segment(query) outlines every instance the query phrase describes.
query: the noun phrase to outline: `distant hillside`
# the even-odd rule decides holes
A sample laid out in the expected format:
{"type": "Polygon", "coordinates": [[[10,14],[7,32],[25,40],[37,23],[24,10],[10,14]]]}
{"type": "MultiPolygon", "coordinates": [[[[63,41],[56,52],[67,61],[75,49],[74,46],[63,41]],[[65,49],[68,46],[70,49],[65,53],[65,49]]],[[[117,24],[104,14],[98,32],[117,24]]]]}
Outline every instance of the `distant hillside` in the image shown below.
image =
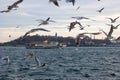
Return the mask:
{"type": "Polygon", "coordinates": [[[70,37],[65,37],[57,36],[59,37],[51,36],[43,36],[36,35],[32,36],[28,36],[24,38],[20,37],[16,39],[9,42],[8,42],[1,44],[0,45],[5,46],[10,46],[8,45],[13,46],[23,46],[27,43],[33,42],[37,42],[40,41],[41,42],[47,40],[52,41],[56,41],[60,43],[67,43],[69,45],[75,45],[75,41],[74,38],[70,37]]]}
{"type": "MultiPolygon", "coordinates": [[[[75,46],[75,39],[72,37],[65,37],[57,36],[59,37],[51,36],[43,36],[35,35],[33,36],[27,36],[24,38],[20,37],[16,39],[9,42],[3,43],[0,44],[0,46],[24,46],[28,43],[35,42],[39,42],[37,41],[42,42],[46,40],[51,41],[56,41],[60,43],[66,43],[68,47],[69,46],[75,46]]],[[[111,42],[107,40],[95,39],[91,39],[91,38],[87,36],[83,38],[80,43],[80,46],[114,46],[117,44],[111,43],[111,42]]],[[[120,38],[117,39],[120,40],[120,38]]]]}

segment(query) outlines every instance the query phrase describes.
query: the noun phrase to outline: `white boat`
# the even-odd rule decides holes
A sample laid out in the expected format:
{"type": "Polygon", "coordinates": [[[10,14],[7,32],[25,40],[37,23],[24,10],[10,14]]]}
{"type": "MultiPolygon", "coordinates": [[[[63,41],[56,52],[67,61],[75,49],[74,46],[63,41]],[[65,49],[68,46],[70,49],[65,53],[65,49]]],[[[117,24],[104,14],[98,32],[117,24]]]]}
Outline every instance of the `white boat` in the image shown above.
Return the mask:
{"type": "Polygon", "coordinates": [[[43,42],[36,42],[28,43],[26,46],[27,49],[46,49],[57,48],[62,47],[61,44],[60,46],[58,42],[49,42],[46,40],[43,42]]]}

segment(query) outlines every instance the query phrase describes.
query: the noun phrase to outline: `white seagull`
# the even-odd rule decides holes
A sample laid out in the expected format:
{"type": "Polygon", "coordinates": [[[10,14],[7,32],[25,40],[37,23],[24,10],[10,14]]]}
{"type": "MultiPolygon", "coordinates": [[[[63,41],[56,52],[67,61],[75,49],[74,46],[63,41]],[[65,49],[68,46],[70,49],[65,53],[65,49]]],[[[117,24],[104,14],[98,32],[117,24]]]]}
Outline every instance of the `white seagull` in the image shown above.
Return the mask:
{"type": "Polygon", "coordinates": [[[45,65],[46,64],[41,64],[38,58],[35,56],[35,60],[37,65],[37,67],[44,67],[45,65]]]}
{"type": "Polygon", "coordinates": [[[80,35],[79,33],[75,39],[75,43],[77,47],[78,46],[80,45],[81,38],[85,36],[83,35],[87,33],[80,33],[80,35]]]}
{"type": "Polygon", "coordinates": [[[7,12],[5,13],[9,12],[14,8],[16,9],[14,9],[15,11],[18,7],[18,3],[19,5],[22,1],[23,3],[23,0],[19,0],[15,2],[14,2],[12,5],[8,6],[7,10],[0,11],[0,13],[2,13],[7,12]]]}
{"type": "Polygon", "coordinates": [[[56,22],[52,20],[50,20],[50,17],[49,17],[45,20],[37,20],[35,21],[40,21],[40,24],[38,26],[42,25],[46,25],[50,23],[48,22],[56,22]]]}
{"type": "Polygon", "coordinates": [[[89,18],[82,16],[81,17],[77,16],[78,17],[70,17],[78,20],[82,20],[85,19],[88,20],[95,21],[97,20],[93,20],[89,18]]]}
{"type": "Polygon", "coordinates": [[[73,29],[74,29],[76,24],[78,24],[80,26],[80,30],[83,30],[84,29],[80,22],[76,21],[75,22],[71,22],[69,28],[68,27],[69,31],[69,32],[73,29]]]}
{"type": "Polygon", "coordinates": [[[104,9],[104,7],[99,10],[96,11],[100,13],[104,10],[104,9]]]}
{"type": "Polygon", "coordinates": [[[2,60],[5,60],[8,65],[10,62],[9,56],[5,56],[7,57],[3,57],[2,60]]]}
{"type": "Polygon", "coordinates": [[[110,19],[111,21],[111,23],[115,23],[116,21],[120,16],[117,17],[113,19],[111,18],[107,18],[105,19],[110,19]]]}

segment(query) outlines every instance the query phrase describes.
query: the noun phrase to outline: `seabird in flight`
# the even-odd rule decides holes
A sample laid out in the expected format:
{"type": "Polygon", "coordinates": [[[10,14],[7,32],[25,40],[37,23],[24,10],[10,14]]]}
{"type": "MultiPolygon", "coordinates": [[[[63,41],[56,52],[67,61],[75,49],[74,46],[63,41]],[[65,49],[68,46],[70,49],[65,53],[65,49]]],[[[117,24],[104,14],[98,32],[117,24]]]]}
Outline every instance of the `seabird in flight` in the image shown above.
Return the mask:
{"type": "Polygon", "coordinates": [[[43,63],[45,64],[41,64],[39,60],[35,55],[35,60],[38,68],[39,67],[43,67],[47,64],[43,63]]]}
{"type": "Polygon", "coordinates": [[[33,58],[34,56],[34,54],[32,53],[30,53],[25,57],[29,58],[33,58]]]}
{"type": "Polygon", "coordinates": [[[83,17],[70,17],[78,20],[82,20],[85,19],[94,21],[96,21],[86,17],[81,16],[83,17]]]}
{"type": "Polygon", "coordinates": [[[75,25],[78,24],[79,25],[81,30],[83,29],[83,27],[80,22],[76,21],[75,22],[71,22],[69,28],[68,27],[69,31],[70,32],[74,27],[75,29],[75,25]]]}
{"type": "Polygon", "coordinates": [[[79,46],[80,44],[81,37],[83,37],[85,36],[83,35],[87,33],[80,33],[80,35],[79,33],[75,39],[75,42],[76,46],[79,46]]]}
{"type": "Polygon", "coordinates": [[[99,10],[97,10],[100,14],[104,9],[104,7],[99,10]]]}
{"type": "Polygon", "coordinates": [[[45,20],[36,20],[41,22],[38,26],[42,25],[46,25],[50,23],[48,22],[56,22],[52,20],[50,20],[50,17],[49,17],[45,20]]]}
{"type": "Polygon", "coordinates": [[[8,65],[10,62],[9,56],[5,56],[7,57],[3,57],[2,60],[5,60],[7,63],[8,65]]]}
{"type": "Polygon", "coordinates": [[[112,25],[108,34],[104,31],[101,29],[102,32],[107,36],[106,39],[107,40],[108,40],[113,43],[117,43],[117,40],[112,36],[113,30],[113,28],[112,25]]]}
{"type": "Polygon", "coordinates": [[[18,4],[22,2],[24,0],[19,0],[15,2],[14,2],[12,5],[8,6],[7,10],[0,11],[0,13],[2,13],[6,12],[6,13],[11,11],[14,7],[16,11],[17,7],[18,9],[18,4]]]}
{"type": "Polygon", "coordinates": [[[27,36],[28,34],[38,31],[43,31],[50,32],[50,31],[43,28],[37,28],[33,29],[29,30],[31,31],[26,32],[24,36],[23,37],[23,38],[27,36]]]}
{"type": "Polygon", "coordinates": [[[111,21],[111,23],[115,23],[116,21],[120,16],[119,16],[114,19],[110,18],[106,18],[106,19],[110,19],[111,21]]]}
{"type": "Polygon", "coordinates": [[[79,5],[76,9],[76,12],[80,7],[79,5]]]}
{"type": "Polygon", "coordinates": [[[106,39],[108,40],[113,39],[112,35],[114,27],[112,26],[111,25],[110,32],[109,30],[108,35],[104,30],[100,29],[100,31],[101,31],[105,34],[107,38],[106,39]]]}

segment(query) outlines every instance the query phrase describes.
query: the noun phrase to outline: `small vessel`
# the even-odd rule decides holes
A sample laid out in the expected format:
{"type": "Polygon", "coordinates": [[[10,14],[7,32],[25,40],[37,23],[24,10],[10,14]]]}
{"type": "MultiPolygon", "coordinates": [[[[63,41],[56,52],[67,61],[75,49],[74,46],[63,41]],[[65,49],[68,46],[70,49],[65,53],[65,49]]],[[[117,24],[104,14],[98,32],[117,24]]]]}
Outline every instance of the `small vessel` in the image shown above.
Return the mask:
{"type": "Polygon", "coordinates": [[[26,48],[29,49],[50,49],[62,47],[58,42],[50,42],[47,40],[46,40],[42,42],[33,42],[26,44],[26,48]]]}

